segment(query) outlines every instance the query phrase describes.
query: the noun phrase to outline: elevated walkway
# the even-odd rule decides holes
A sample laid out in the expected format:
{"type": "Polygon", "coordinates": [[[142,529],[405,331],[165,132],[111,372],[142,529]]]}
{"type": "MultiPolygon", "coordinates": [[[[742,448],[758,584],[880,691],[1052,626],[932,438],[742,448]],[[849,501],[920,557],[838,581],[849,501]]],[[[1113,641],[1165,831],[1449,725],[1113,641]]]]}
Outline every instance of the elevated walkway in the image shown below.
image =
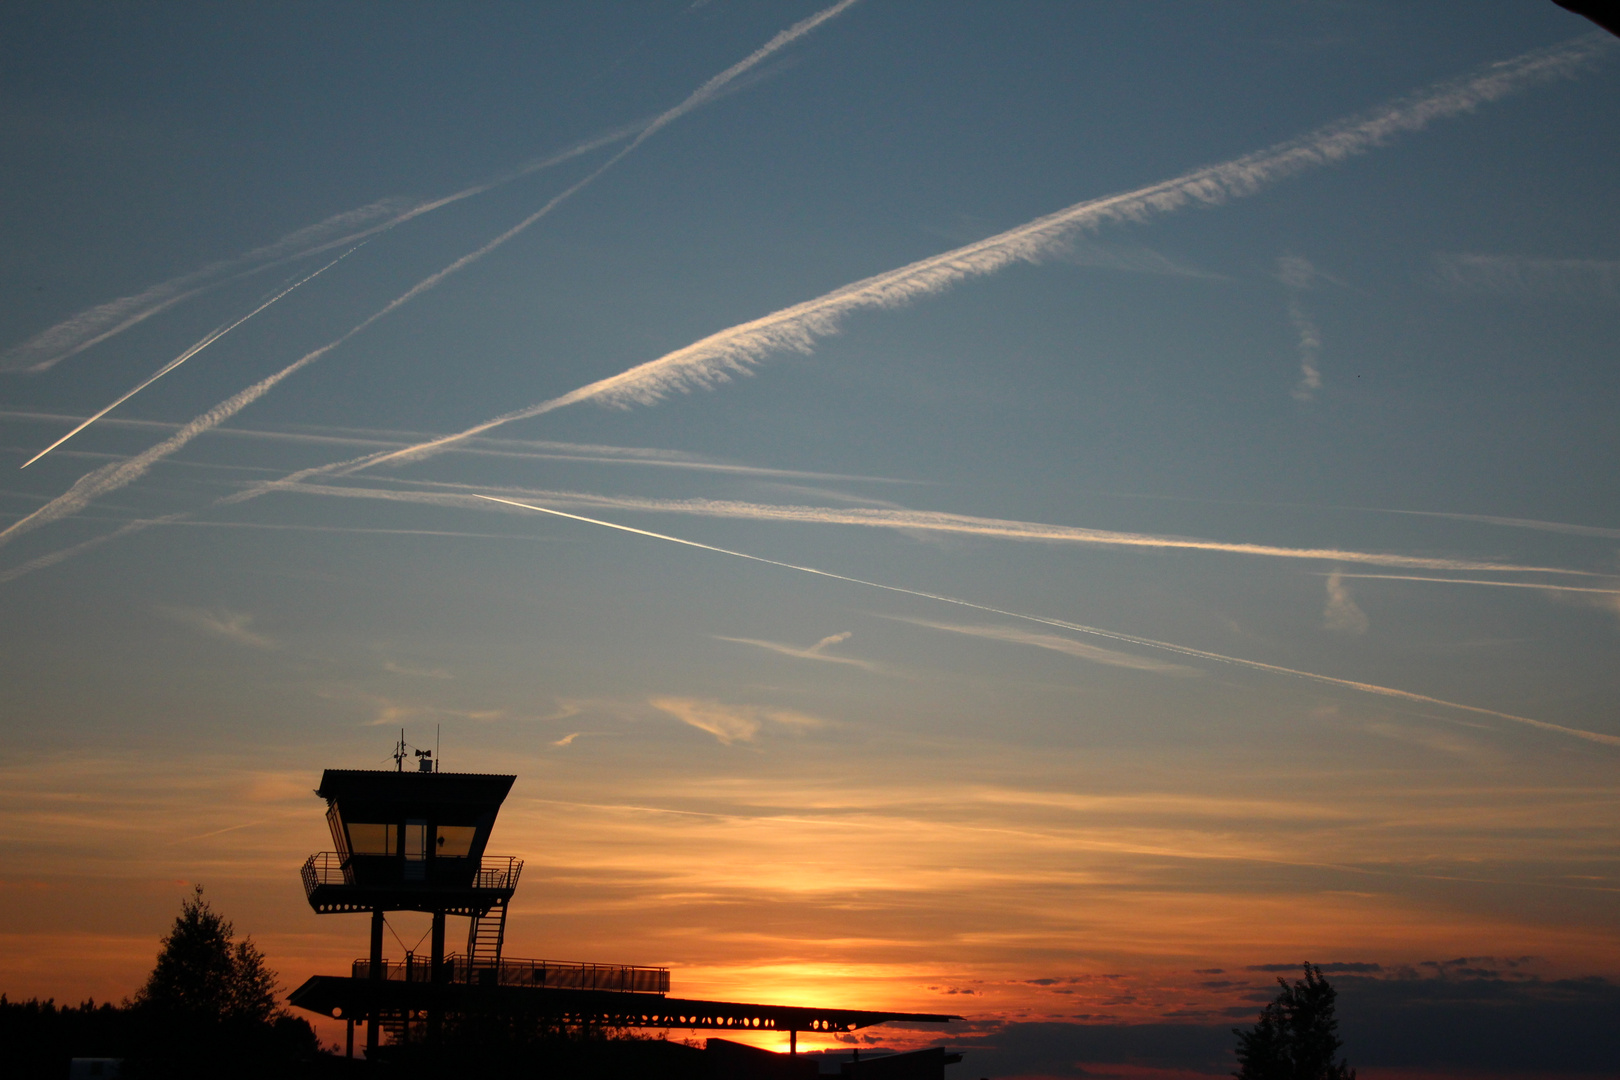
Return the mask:
{"type": "Polygon", "coordinates": [[[288,1002],[297,1007],[338,1017],[403,1015],[431,1010],[544,1016],[569,1024],[591,1024],[615,1028],[806,1032],[847,1032],[885,1022],[945,1023],[962,1017],[950,1015],[728,1002],[672,998],[656,993],[530,985],[482,985],[470,982],[439,982],[330,976],[314,976],[291,993],[288,1002]]]}
{"type": "MultiPolygon", "coordinates": [[[[441,982],[454,985],[499,986],[667,994],[670,988],[670,969],[660,967],[613,965],[517,958],[486,960],[451,953],[444,958],[441,982]]],[[[422,983],[432,982],[430,960],[409,955],[404,963],[383,961],[378,970],[378,978],[383,981],[422,983]]],[[[352,979],[370,981],[372,973],[371,961],[357,958],[351,965],[352,979]]]]}

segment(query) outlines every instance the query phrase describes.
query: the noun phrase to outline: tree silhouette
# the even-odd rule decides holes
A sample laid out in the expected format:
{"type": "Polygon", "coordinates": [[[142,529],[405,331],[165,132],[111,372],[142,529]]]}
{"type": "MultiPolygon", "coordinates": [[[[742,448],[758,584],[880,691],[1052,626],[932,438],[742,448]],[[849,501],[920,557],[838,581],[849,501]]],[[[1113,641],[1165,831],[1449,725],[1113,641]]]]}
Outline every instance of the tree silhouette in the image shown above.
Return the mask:
{"type": "Polygon", "coordinates": [[[268,1023],[277,1016],[275,974],[266,968],[264,956],[249,938],[235,942],[233,925],[213,910],[198,884],[192,897],[184,901],[171,933],[162,939],[157,964],[134,1000],[137,1006],[198,1021],[268,1023]]]}
{"type": "Polygon", "coordinates": [[[263,955],[248,937],[237,942],[232,924],[213,910],[199,886],[182,904],[182,910],[162,944],[153,970],[129,1008],[139,1022],[126,1059],[132,1077],[168,1080],[210,1080],[225,1073],[237,1078],[278,1078],[300,1074],[320,1050],[312,1027],[277,1006],[275,973],[268,969],[263,955]]]}
{"type": "Polygon", "coordinates": [[[1355,1072],[1342,1057],[1334,1063],[1343,1042],[1337,1037],[1337,1021],[1334,1015],[1336,992],[1317,968],[1308,963],[1303,964],[1305,977],[1291,984],[1279,977],[1280,994],[1262,1010],[1255,1025],[1247,1031],[1234,1029],[1239,1041],[1235,1052],[1240,1068],[1231,1075],[1241,1080],[1355,1080],[1355,1072]]]}

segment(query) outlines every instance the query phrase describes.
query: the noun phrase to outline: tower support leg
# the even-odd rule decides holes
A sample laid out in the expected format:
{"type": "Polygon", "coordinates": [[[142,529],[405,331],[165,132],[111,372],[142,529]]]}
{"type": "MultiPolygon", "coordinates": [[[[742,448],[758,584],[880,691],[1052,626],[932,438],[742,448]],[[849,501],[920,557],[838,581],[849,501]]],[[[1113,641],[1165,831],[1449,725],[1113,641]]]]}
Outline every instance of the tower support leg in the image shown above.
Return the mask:
{"type": "MultiPolygon", "coordinates": [[[[444,958],[446,915],[445,911],[434,911],[431,932],[431,957],[430,980],[437,987],[446,981],[444,958]]],[[[442,1025],[442,1010],[438,1003],[437,990],[430,1000],[428,1019],[428,1037],[430,1042],[437,1043],[442,1025]]]]}
{"type": "MultiPolygon", "coordinates": [[[[385,923],[384,911],[375,908],[372,913],[370,947],[369,979],[376,984],[380,984],[384,975],[382,960],[383,934],[385,923]]],[[[374,995],[373,1002],[367,1014],[366,1055],[368,1061],[374,1061],[379,1042],[379,1025],[377,1012],[379,995],[374,995]]]]}

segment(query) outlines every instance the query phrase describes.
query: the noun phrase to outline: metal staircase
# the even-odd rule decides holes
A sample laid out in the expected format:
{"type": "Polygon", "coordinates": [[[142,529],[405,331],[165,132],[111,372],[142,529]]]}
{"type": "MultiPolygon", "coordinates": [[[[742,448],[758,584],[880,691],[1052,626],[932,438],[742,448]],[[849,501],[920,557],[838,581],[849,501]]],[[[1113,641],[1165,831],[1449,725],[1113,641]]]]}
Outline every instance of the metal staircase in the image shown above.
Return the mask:
{"type": "Polygon", "coordinates": [[[467,963],[472,982],[498,982],[507,908],[504,900],[497,903],[484,916],[474,915],[470,921],[467,950],[467,963]]]}

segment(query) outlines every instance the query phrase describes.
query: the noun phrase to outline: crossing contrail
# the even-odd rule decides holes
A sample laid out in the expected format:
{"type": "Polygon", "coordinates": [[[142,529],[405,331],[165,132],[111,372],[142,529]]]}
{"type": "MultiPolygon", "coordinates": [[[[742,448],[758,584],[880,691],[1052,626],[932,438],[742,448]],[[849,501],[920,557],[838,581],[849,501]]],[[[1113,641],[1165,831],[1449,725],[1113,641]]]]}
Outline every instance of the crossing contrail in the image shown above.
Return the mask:
{"type": "Polygon", "coordinates": [[[126,297],[110,301],[78,313],[0,354],[0,371],[38,373],[228,279],[230,275],[256,272],[340,246],[389,227],[392,222],[419,211],[408,209],[401,214],[403,200],[387,199],[335,215],[296,231],[276,241],[228,259],[219,260],[126,297]],[[392,220],[360,228],[384,215],[392,220]]]}
{"type": "Polygon", "coordinates": [[[754,555],[523,502],[480,494],[481,499],[638,535],[861,586],[947,603],[975,610],[1064,629],[1121,643],[1169,652],[1173,654],[1278,674],[1376,695],[1499,718],[1540,729],[1620,748],[1620,737],[1565,726],[1531,718],[1388,687],[1309,672],[1066,621],[1005,610],[941,594],[893,586],[754,555]]]}
{"type": "Polygon", "coordinates": [[[226,283],[371,237],[415,218],[555,166],[615,142],[631,138],[645,128],[650,121],[641,121],[608,131],[457,192],[413,204],[401,198],[387,199],[339,214],[233,258],[224,259],[150,287],[140,293],[110,301],[78,313],[0,354],[0,372],[38,373],[119,334],[180,303],[226,283]]]}
{"type": "Polygon", "coordinates": [[[854,4],[858,0],[842,0],[782,31],[747,57],[705,82],[682,102],[656,117],[625,147],[593,171],[548,201],[538,210],[493,239],[426,278],[345,333],[193,419],[166,440],[125,461],[105,466],[80,478],[69,491],[0,532],[0,546],[20,534],[75,513],[97,497],[123,487],[144,475],[156,462],[174,453],[200,434],[220,424],[269,392],[282,380],[313,363],[403,305],[507,243],[606,172],[662,127],[717,97],[728,83],[854,4]]]}
{"type": "Polygon", "coordinates": [[[322,267],[279,292],[239,319],[217,328],[117,399],[80,423],[67,433],[25,462],[18,468],[24,468],[39,460],[105,415],[193,357],[222,337],[265,310],[290,293],[346,258],[367,241],[362,241],[322,267]]]}
{"type": "Polygon", "coordinates": [[[664,356],[535,405],[501,415],[456,434],[332,467],[343,474],[378,465],[420,459],[459,441],[507,424],[587,401],[622,408],[655,403],[671,393],[709,387],[746,373],[770,355],[785,352],[810,353],[818,340],[838,332],[846,318],[861,310],[897,308],[1021,262],[1034,263],[1063,251],[1079,234],[1112,223],[1138,223],[1191,206],[1215,206],[1253,195],[1281,181],[1367,153],[1403,133],[1418,132],[1438,120],[1456,116],[1540,82],[1571,75],[1603,54],[1611,43],[1607,34],[1592,34],[1497,63],[1476,74],[1445,82],[1272,147],[1128,192],[1085,201],[982,240],[844,286],[822,296],[721,331],[664,356]]]}

